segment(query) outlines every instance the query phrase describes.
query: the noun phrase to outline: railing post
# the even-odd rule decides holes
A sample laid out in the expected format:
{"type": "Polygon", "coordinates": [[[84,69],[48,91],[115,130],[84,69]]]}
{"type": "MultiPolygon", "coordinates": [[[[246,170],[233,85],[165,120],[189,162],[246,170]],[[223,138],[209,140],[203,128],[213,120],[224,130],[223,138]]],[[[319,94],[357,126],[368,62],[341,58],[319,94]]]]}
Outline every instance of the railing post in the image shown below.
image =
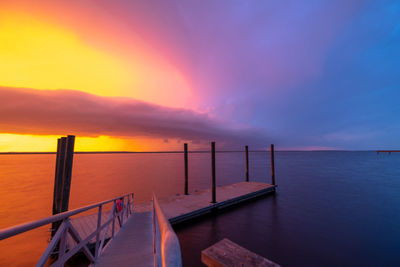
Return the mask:
{"type": "Polygon", "coordinates": [[[126,206],[124,206],[124,209],[126,213],[126,221],[128,219],[129,215],[129,196],[128,194],[126,201],[126,206]]]}
{"type": "Polygon", "coordinates": [[[115,220],[116,216],[115,216],[117,211],[116,200],[114,200],[113,203],[113,207],[112,211],[113,213],[112,228],[112,238],[114,238],[115,226],[115,220]]]}
{"type": "Polygon", "coordinates": [[[153,223],[153,242],[153,250],[154,260],[156,264],[154,265],[157,266],[158,266],[157,257],[157,244],[156,239],[157,241],[156,223],[156,217],[157,215],[155,211],[154,194],[153,195],[152,199],[153,199],[152,203],[152,207],[153,217],[152,215],[153,223]]]}
{"type": "Polygon", "coordinates": [[[271,161],[271,175],[272,185],[275,185],[275,174],[274,157],[274,144],[272,144],[270,145],[271,161]]]}
{"type": "Polygon", "coordinates": [[[102,205],[99,206],[98,215],[97,227],[96,231],[97,231],[96,237],[95,254],[95,260],[97,261],[98,258],[100,253],[99,243],[100,239],[100,231],[101,223],[102,209],[102,205]]]}
{"type": "Polygon", "coordinates": [[[185,177],[184,192],[185,195],[188,195],[188,145],[186,142],[184,145],[184,162],[185,174],[184,172],[185,177]]]}
{"type": "Polygon", "coordinates": [[[63,232],[61,236],[59,246],[59,251],[58,256],[60,259],[64,255],[66,247],[67,234],[68,230],[68,224],[65,222],[69,220],[69,218],[66,219],[62,221],[64,222],[61,223],[65,223],[67,226],[63,232]]]}
{"type": "Polygon", "coordinates": [[[211,203],[216,203],[216,181],[215,156],[215,142],[211,142],[211,160],[212,182],[212,199],[211,203]]]}
{"type": "Polygon", "coordinates": [[[131,209],[133,213],[134,205],[134,193],[132,193],[131,196],[132,201],[131,202],[131,209]]]}
{"type": "Polygon", "coordinates": [[[246,176],[246,182],[249,182],[249,156],[248,147],[246,144],[245,149],[245,158],[246,164],[245,168],[246,176]]]}
{"type": "Polygon", "coordinates": [[[131,204],[130,199],[130,194],[127,195],[128,200],[127,209],[127,218],[130,214],[131,216],[131,206],[130,202],[131,204]]]}
{"type": "Polygon", "coordinates": [[[124,203],[125,205],[124,200],[124,198],[122,198],[122,202],[121,217],[121,227],[122,227],[124,220],[124,216],[125,208],[124,203]]]}

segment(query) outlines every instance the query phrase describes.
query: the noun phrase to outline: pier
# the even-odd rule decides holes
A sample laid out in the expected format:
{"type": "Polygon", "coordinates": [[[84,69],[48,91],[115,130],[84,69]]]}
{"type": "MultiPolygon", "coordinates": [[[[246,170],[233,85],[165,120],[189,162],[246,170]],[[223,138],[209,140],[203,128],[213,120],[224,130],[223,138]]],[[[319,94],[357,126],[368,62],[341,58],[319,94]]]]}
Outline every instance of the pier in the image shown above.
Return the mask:
{"type": "MultiPolygon", "coordinates": [[[[58,145],[54,189],[53,216],[31,222],[0,230],[0,240],[5,239],[48,224],[52,225],[52,238],[37,265],[63,266],[72,257],[78,253],[84,253],[90,262],[97,266],[182,266],[179,241],[171,225],[189,221],[209,213],[275,192],[276,188],[275,181],[274,159],[271,157],[271,183],[256,182],[250,181],[248,147],[244,149],[246,162],[245,177],[243,182],[220,186],[216,186],[215,157],[215,143],[211,142],[211,187],[207,189],[193,192],[189,194],[188,189],[189,181],[187,157],[188,153],[187,144],[184,145],[184,158],[185,164],[184,177],[185,181],[183,193],[159,199],[154,193],[151,201],[138,204],[134,203],[134,193],[124,195],[108,200],[73,210],[68,211],[69,188],[71,181],[74,137],[70,136],[59,140],[58,145]],[[85,215],[88,211],[92,211],[91,215],[85,215]]],[[[271,144],[271,156],[275,155],[271,144]]]]}
{"type": "Polygon", "coordinates": [[[377,154],[382,153],[390,153],[388,154],[395,153],[400,153],[400,150],[377,150],[376,152],[377,154]]]}

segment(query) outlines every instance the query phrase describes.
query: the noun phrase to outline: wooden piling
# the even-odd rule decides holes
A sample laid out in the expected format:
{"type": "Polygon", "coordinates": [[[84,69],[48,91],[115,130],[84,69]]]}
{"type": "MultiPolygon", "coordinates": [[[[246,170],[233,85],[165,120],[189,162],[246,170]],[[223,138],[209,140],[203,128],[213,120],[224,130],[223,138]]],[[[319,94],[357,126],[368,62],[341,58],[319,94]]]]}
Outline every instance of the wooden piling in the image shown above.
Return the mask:
{"type": "MultiPolygon", "coordinates": [[[[62,202],[63,174],[65,159],[65,155],[66,139],[67,138],[63,137],[57,140],[57,146],[56,162],[55,175],[54,185],[53,200],[53,207],[52,214],[54,215],[62,212],[62,202]]],[[[53,237],[57,230],[61,224],[61,222],[53,222],[52,227],[51,236],[53,237]]]]}
{"type": "Polygon", "coordinates": [[[59,162],[60,154],[61,138],[57,139],[57,150],[56,157],[55,174],[54,184],[53,197],[53,204],[52,213],[53,215],[56,214],[56,198],[59,186],[57,182],[58,182],[58,178],[59,162]]]}
{"type": "Polygon", "coordinates": [[[62,189],[62,179],[64,166],[65,154],[65,149],[66,139],[64,136],[63,138],[59,138],[57,144],[56,164],[55,173],[54,189],[53,198],[53,215],[57,214],[61,212],[61,207],[62,193],[61,195],[62,189]]]}
{"type": "Polygon", "coordinates": [[[185,174],[184,172],[185,177],[184,192],[185,195],[188,195],[188,146],[186,142],[184,145],[184,162],[185,174]]]}
{"type": "Polygon", "coordinates": [[[271,163],[271,179],[272,185],[275,185],[275,174],[274,157],[274,144],[272,144],[270,145],[271,163]]]}
{"type": "Polygon", "coordinates": [[[216,203],[216,177],[215,160],[215,142],[211,142],[211,160],[212,182],[212,199],[211,203],[216,203]]]}
{"type": "Polygon", "coordinates": [[[246,182],[249,182],[249,160],[248,147],[246,144],[245,149],[245,158],[246,164],[245,168],[246,176],[246,182]]]}
{"type": "MultiPolygon", "coordinates": [[[[53,198],[53,209],[52,211],[53,215],[63,212],[67,211],[68,209],[70,191],[72,168],[73,157],[74,149],[74,144],[75,136],[69,136],[58,139],[57,146],[56,165],[55,172],[55,176],[53,198]]],[[[52,225],[52,237],[55,234],[61,223],[62,222],[53,222],[52,225]]]]}
{"type": "Polygon", "coordinates": [[[74,148],[75,136],[69,135],[67,137],[65,156],[65,161],[63,179],[63,188],[62,193],[63,191],[62,204],[62,212],[66,211],[68,210],[70,193],[71,179],[73,162],[74,148]]]}

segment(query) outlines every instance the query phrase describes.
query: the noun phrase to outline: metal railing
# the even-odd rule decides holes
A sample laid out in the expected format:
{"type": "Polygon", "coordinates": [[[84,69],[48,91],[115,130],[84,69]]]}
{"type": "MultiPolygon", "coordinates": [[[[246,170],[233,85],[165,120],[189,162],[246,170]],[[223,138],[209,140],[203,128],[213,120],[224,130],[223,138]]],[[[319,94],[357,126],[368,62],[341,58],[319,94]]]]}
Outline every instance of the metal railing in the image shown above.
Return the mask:
{"type": "Polygon", "coordinates": [[[159,205],[157,198],[153,192],[153,237],[154,259],[154,266],[171,267],[182,267],[182,260],[180,246],[179,241],[176,235],[169,222],[166,218],[159,205]]]}
{"type": "Polygon", "coordinates": [[[133,213],[133,192],[122,196],[73,210],[57,214],[49,217],[4,229],[0,231],[0,240],[8,238],[28,231],[48,224],[58,222],[62,222],[38,262],[36,266],[44,266],[54,253],[58,254],[58,258],[50,266],[64,266],[65,262],[82,249],[84,253],[91,262],[96,262],[99,257],[103,252],[107,234],[110,224],[112,227],[111,240],[114,236],[115,228],[115,221],[117,218],[120,228],[124,223],[124,216],[126,219],[133,213]],[[78,232],[71,223],[70,217],[98,207],[97,228],[83,240],[80,236],[78,232]],[[105,223],[101,223],[103,205],[113,202],[113,205],[109,217],[105,223]],[[96,239],[94,256],[88,246],[90,241],[95,237],[96,239]],[[67,248],[67,241],[68,233],[76,244],[67,248]],[[100,236],[103,229],[102,237],[100,236]]]}

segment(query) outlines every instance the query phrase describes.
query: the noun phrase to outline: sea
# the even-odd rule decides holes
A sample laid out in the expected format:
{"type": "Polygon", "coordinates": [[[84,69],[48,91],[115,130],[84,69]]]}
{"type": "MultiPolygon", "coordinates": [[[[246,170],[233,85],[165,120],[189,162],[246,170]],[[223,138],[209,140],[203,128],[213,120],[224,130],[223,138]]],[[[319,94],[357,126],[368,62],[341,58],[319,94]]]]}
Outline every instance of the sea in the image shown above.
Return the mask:
{"type": "MultiPolygon", "coordinates": [[[[241,246],[283,266],[400,266],[400,153],[377,153],[373,151],[275,151],[275,164],[277,191],[272,194],[174,227],[180,242],[184,266],[202,266],[200,252],[226,237],[241,246]]],[[[133,192],[135,203],[149,201],[154,191],[159,198],[184,192],[184,159],[182,153],[140,153],[136,154],[74,154],[71,188],[70,209],[79,207],[133,192]]],[[[55,167],[55,154],[50,154],[0,155],[0,229],[46,217],[51,216],[55,167]]],[[[0,266],[34,266],[48,244],[50,236],[48,225],[0,242],[0,266]]],[[[216,175],[217,185],[225,185],[245,180],[245,152],[230,153],[216,153],[216,175]]],[[[209,153],[189,153],[189,192],[209,188],[211,184],[211,158],[209,153]]],[[[270,157],[268,152],[249,152],[250,180],[269,183],[271,179],[270,157]]]]}

